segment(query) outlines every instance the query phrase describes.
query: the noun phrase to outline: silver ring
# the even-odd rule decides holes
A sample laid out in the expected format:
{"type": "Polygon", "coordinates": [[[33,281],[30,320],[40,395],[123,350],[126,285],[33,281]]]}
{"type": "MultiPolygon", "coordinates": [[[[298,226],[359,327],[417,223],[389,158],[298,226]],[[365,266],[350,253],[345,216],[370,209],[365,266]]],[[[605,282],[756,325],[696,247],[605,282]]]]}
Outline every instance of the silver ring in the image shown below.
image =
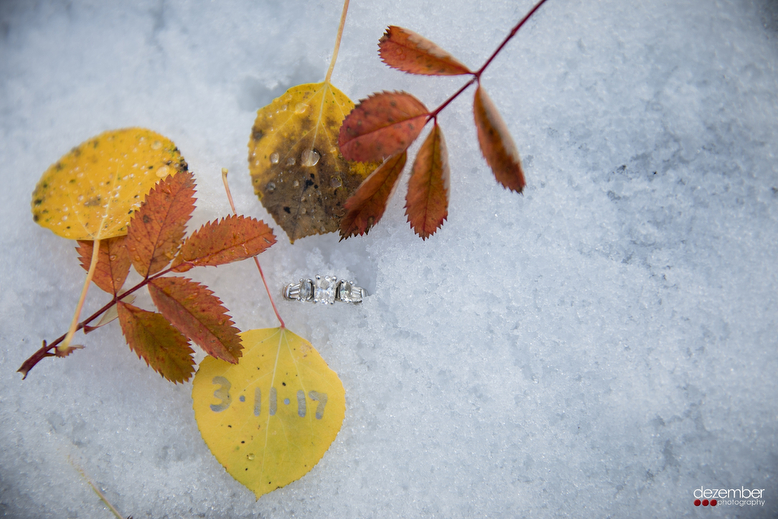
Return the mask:
{"type": "Polygon", "coordinates": [[[354,281],[339,280],[334,276],[324,276],[316,275],[314,279],[301,279],[299,283],[286,284],[282,292],[284,298],[288,300],[311,302],[325,305],[332,304],[336,301],[346,303],[357,304],[362,302],[364,297],[368,295],[365,289],[357,286],[354,281]]]}

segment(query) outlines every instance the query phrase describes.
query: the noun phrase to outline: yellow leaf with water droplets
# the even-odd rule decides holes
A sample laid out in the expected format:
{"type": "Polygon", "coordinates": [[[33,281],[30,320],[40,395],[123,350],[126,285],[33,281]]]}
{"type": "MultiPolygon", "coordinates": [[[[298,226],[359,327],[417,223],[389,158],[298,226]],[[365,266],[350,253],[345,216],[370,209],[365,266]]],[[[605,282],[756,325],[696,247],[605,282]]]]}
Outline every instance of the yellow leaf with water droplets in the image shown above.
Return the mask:
{"type": "Polygon", "coordinates": [[[325,453],[341,428],[345,413],[345,391],[339,378],[309,342],[284,328],[250,330],[240,334],[244,348],[243,355],[236,365],[210,357],[203,360],[193,381],[193,405],[197,422],[203,438],[217,459],[234,478],[254,492],[257,498],[300,478],[312,469],[325,453]]]}
{"type": "Polygon", "coordinates": [[[249,164],[254,190],[267,210],[287,234],[291,242],[309,235],[329,233],[338,230],[341,218],[345,215],[344,203],[378,164],[348,162],[341,156],[338,146],[338,134],[344,118],[355,107],[351,100],[328,82],[295,86],[266,106],[258,111],[249,142],[249,164]]]}
{"type": "Polygon", "coordinates": [[[157,181],[179,171],[186,170],[187,165],[174,143],[160,134],[140,127],[108,131],[84,142],[62,157],[43,174],[33,193],[32,206],[33,218],[40,225],[65,238],[77,240],[96,240],[125,235],[132,213],[141,205],[145,196],[157,181]]]}

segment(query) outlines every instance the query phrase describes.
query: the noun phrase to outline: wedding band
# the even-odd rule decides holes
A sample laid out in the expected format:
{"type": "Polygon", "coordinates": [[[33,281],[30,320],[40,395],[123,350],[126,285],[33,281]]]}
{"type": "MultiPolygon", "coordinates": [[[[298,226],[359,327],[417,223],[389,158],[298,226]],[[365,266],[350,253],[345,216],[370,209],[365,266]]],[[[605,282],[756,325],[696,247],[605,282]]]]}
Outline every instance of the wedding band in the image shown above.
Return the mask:
{"type": "Polygon", "coordinates": [[[299,283],[285,285],[282,293],[284,298],[288,300],[300,301],[326,305],[337,302],[356,304],[361,303],[367,294],[366,290],[355,285],[354,281],[339,280],[334,276],[324,276],[316,275],[314,279],[301,279],[299,283]]]}

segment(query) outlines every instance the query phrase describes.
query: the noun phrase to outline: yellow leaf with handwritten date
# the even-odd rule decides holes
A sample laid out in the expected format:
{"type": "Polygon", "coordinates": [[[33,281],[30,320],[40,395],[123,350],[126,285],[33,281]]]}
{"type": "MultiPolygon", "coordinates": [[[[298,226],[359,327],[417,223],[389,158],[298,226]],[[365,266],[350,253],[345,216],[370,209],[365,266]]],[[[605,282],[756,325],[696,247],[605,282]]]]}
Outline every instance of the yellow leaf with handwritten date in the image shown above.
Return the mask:
{"type": "Polygon", "coordinates": [[[325,453],[341,428],[345,413],[345,391],[339,378],[309,342],[284,328],[250,330],[240,334],[244,348],[243,356],[237,365],[209,357],[203,360],[194,379],[192,396],[196,420],[203,438],[217,459],[234,478],[254,492],[257,498],[300,478],[312,469],[325,453]]]}

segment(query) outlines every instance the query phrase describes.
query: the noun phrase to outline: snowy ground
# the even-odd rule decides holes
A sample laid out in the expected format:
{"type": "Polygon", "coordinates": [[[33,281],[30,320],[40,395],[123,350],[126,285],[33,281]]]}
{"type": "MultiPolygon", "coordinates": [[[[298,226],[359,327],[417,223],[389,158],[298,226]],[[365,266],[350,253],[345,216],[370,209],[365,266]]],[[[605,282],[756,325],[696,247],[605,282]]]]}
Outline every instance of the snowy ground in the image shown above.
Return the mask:
{"type": "MultiPolygon", "coordinates": [[[[373,294],[361,307],[280,303],[288,327],[311,340],[344,382],[348,406],[342,430],[325,457],[306,477],[258,500],[223,470],[200,438],[191,405],[191,384],[167,384],[127,348],[116,323],[83,339],[88,347],[67,359],[42,361],[24,382],[15,370],[40,344],[66,331],[83,278],[72,244],[33,223],[29,208],[31,192],[43,171],[72,147],[104,130],[143,125],[173,139],[196,174],[199,192],[196,225],[229,213],[218,171],[229,167],[238,211],[270,221],[250,187],[246,147],[256,110],[293,85],[323,80],[340,14],[340,0],[65,2],[0,1],[0,342],[0,514],[6,517],[107,518],[112,516],[75,469],[78,465],[122,513],[137,518],[361,517],[698,517],[778,517],[778,122],[778,4],[771,0],[549,1],[494,62],[483,84],[501,110],[524,158],[529,187],[521,197],[497,185],[479,153],[467,93],[441,114],[452,170],[450,216],[442,230],[424,243],[408,229],[399,195],[371,235],[339,243],[335,235],[279,243],[260,257],[273,288],[316,273],[354,276],[373,294]],[[700,487],[762,489],[763,504],[695,506],[693,492],[700,487]]],[[[389,69],[376,57],[377,41],[388,24],[405,26],[432,39],[472,67],[478,67],[531,5],[528,1],[353,0],[333,82],[355,101],[377,90],[409,90],[434,107],[456,90],[463,80],[411,77],[389,69]]],[[[200,273],[225,302],[241,329],[276,326],[253,264],[246,262],[200,273]]],[[[101,306],[105,298],[94,290],[88,308],[101,306]]]]}

